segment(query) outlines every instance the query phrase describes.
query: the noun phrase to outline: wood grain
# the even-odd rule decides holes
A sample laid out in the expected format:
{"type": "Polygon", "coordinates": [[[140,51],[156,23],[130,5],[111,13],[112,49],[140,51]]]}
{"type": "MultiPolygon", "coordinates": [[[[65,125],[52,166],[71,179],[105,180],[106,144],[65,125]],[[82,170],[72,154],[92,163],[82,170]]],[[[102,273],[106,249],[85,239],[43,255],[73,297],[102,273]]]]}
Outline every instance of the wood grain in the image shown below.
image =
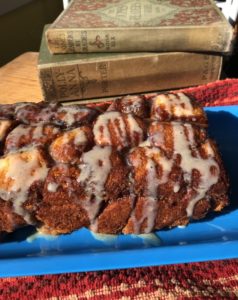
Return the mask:
{"type": "Polygon", "coordinates": [[[43,100],[43,98],[39,82],[37,66],[38,52],[28,52],[21,55],[1,68],[0,69],[0,103],[12,103],[25,101],[28,102],[38,102],[43,100]]]}

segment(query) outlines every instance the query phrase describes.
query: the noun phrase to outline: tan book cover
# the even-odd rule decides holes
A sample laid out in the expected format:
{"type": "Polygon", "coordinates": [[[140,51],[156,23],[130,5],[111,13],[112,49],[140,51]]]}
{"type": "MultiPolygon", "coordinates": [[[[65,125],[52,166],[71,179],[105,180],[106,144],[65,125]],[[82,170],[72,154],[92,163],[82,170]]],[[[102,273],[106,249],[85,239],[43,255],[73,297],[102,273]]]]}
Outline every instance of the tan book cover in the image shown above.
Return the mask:
{"type": "Polygon", "coordinates": [[[70,53],[93,52],[165,51],[201,51],[226,52],[230,50],[233,30],[231,26],[219,10],[213,0],[96,0],[98,1],[90,0],[86,1],[82,0],[72,0],[70,4],[48,29],[46,34],[48,46],[51,53],[70,53]]]}
{"type": "Polygon", "coordinates": [[[99,53],[77,54],[64,54],[52,55],[47,48],[44,33],[43,35],[38,64],[39,76],[42,89],[45,100],[50,101],[54,100],[63,101],[104,97],[134,93],[164,90],[192,86],[207,83],[219,79],[222,62],[222,57],[219,55],[213,55],[194,53],[175,52],[167,53],[128,53],[124,54],[120,53],[99,53]]]}

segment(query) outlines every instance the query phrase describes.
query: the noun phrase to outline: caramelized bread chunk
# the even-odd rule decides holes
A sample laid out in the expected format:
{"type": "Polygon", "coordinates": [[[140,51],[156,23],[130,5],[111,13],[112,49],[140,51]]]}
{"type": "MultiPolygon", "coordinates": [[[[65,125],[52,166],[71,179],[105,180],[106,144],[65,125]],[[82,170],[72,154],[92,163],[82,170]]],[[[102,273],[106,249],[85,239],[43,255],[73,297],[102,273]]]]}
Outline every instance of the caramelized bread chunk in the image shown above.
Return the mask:
{"type": "Polygon", "coordinates": [[[118,111],[125,114],[132,114],[138,117],[143,118],[148,118],[149,116],[149,106],[147,101],[145,101],[143,96],[141,95],[128,95],[120,98],[118,98],[112,103],[108,109],[108,111],[118,111]]]}
{"type": "MultiPolygon", "coordinates": [[[[25,207],[27,201],[31,201],[31,208],[33,203],[39,201],[39,194],[38,185],[45,180],[48,172],[48,163],[42,150],[37,148],[27,149],[27,150],[10,153],[4,156],[0,160],[0,195],[2,200],[11,202],[12,208],[13,213],[18,215],[24,219],[28,224],[35,224],[35,218],[31,214],[25,207]]],[[[7,208],[11,207],[8,204],[7,208]]]]}
{"type": "Polygon", "coordinates": [[[138,147],[131,151],[128,157],[128,161],[132,169],[133,194],[138,195],[135,202],[135,207],[127,224],[123,230],[124,233],[148,233],[155,229],[155,223],[158,207],[160,200],[166,198],[172,205],[175,198],[180,200],[184,197],[187,191],[187,185],[183,176],[183,171],[179,163],[180,159],[177,156],[173,158],[168,158],[164,152],[157,147],[149,147],[138,147]]]}
{"type": "Polygon", "coordinates": [[[164,152],[157,147],[145,147],[136,147],[129,153],[127,158],[128,162],[131,167],[131,177],[133,184],[133,191],[135,195],[152,197],[157,198],[161,189],[162,184],[171,184],[171,189],[176,184],[180,185],[181,177],[178,170],[176,173],[176,176],[174,176],[174,181],[169,179],[173,168],[177,168],[173,159],[167,158],[164,152]]]}
{"type": "Polygon", "coordinates": [[[116,200],[109,202],[105,208],[98,217],[97,222],[96,231],[94,227],[93,229],[98,233],[107,234],[117,234],[121,233],[123,228],[125,227],[130,216],[132,211],[133,199],[133,198],[129,196],[124,196],[126,197],[116,199],[116,200]]]}
{"type": "Polygon", "coordinates": [[[137,201],[132,215],[123,231],[126,233],[141,232],[149,233],[154,229],[158,229],[169,226],[169,227],[187,224],[190,218],[198,219],[204,217],[210,208],[217,210],[224,208],[228,203],[227,191],[228,187],[228,181],[217,150],[215,150],[215,145],[208,139],[197,145],[194,140],[194,133],[191,126],[188,133],[188,126],[176,124],[170,134],[172,138],[172,142],[161,148],[157,147],[138,147],[131,151],[128,157],[128,161],[132,168],[134,192],[137,195],[141,195],[137,201]],[[218,199],[219,206],[215,203],[218,199]]]}
{"type": "Polygon", "coordinates": [[[127,177],[129,170],[118,153],[111,147],[109,146],[102,147],[98,146],[94,146],[93,149],[87,152],[83,153],[80,164],[78,166],[80,170],[80,175],[78,179],[79,183],[83,186],[88,198],[103,199],[107,201],[111,199],[114,199],[126,193],[128,189],[127,177]]]}
{"type": "Polygon", "coordinates": [[[127,170],[117,153],[109,147],[100,147],[96,146],[91,150],[84,153],[81,157],[81,161],[79,165],[59,164],[53,167],[50,171],[45,182],[44,188],[43,199],[38,210],[37,216],[38,220],[42,222],[42,226],[41,231],[53,234],[67,233],[85,226],[95,226],[95,220],[101,210],[107,201],[118,197],[125,192],[127,185],[126,178],[127,170]]]}
{"type": "MultiPolygon", "coordinates": [[[[187,123],[170,122],[164,123],[155,121],[150,124],[148,130],[149,140],[151,145],[158,147],[164,151],[165,151],[166,155],[170,157],[174,154],[175,146],[176,141],[178,145],[178,141],[174,137],[181,138],[182,142],[187,141],[187,145],[191,152],[195,152],[197,147],[206,140],[207,134],[205,129],[195,125],[187,123]]],[[[180,150],[183,151],[183,149],[180,150]]]]}
{"type": "Polygon", "coordinates": [[[61,130],[57,127],[50,125],[42,125],[34,126],[22,124],[20,125],[19,125],[10,132],[7,137],[5,144],[5,153],[9,153],[8,152],[17,150],[27,146],[46,146],[59,135],[60,131],[61,130]]]}
{"type": "Polygon", "coordinates": [[[79,163],[82,153],[88,150],[92,147],[93,143],[93,136],[91,128],[86,126],[82,126],[74,129],[63,132],[59,137],[54,140],[50,146],[49,152],[52,158],[58,163],[70,163],[72,164],[79,163]]]}
{"type": "Polygon", "coordinates": [[[54,117],[54,120],[55,124],[60,125],[66,127],[73,127],[85,124],[89,124],[95,119],[98,114],[98,111],[94,109],[78,105],[68,105],[66,106],[62,106],[58,108],[56,113],[54,117]]]}
{"type": "Polygon", "coordinates": [[[93,130],[95,142],[97,145],[104,146],[112,146],[120,150],[127,147],[133,147],[137,145],[143,141],[145,137],[146,131],[146,127],[142,120],[133,116],[132,114],[125,114],[115,111],[109,111],[102,114],[98,117],[95,123],[93,130]]]}
{"type": "Polygon", "coordinates": [[[33,125],[42,124],[50,124],[48,123],[54,124],[54,117],[56,113],[59,106],[59,104],[57,103],[45,103],[41,102],[39,103],[24,103],[20,104],[15,107],[15,119],[20,122],[24,124],[29,124],[33,125]]]}
{"type": "Polygon", "coordinates": [[[17,228],[25,226],[26,224],[25,220],[19,215],[15,213],[14,212],[13,207],[13,203],[9,201],[5,201],[1,199],[0,200],[0,232],[12,232],[17,228]]]}
{"type": "Polygon", "coordinates": [[[85,198],[85,205],[90,221],[91,227],[95,229],[95,220],[101,209],[105,206],[106,202],[122,197],[128,193],[128,182],[127,178],[129,170],[119,155],[112,147],[108,146],[104,147],[96,146],[91,150],[83,154],[81,157],[81,162],[79,166],[80,172],[78,179],[79,184],[84,190],[86,195],[85,198]]]}
{"type": "Polygon", "coordinates": [[[52,234],[57,234],[68,233],[80,228],[89,224],[89,219],[86,211],[83,206],[82,202],[85,196],[85,192],[84,191],[78,182],[78,178],[80,174],[80,170],[75,166],[64,164],[59,164],[51,168],[45,181],[43,193],[43,199],[39,206],[36,217],[42,223],[40,231],[45,233],[52,234]]]}
{"type": "Polygon", "coordinates": [[[136,204],[126,225],[123,229],[123,233],[126,234],[132,234],[147,233],[152,231],[155,227],[155,221],[158,209],[158,202],[156,198],[150,197],[141,197],[139,196],[136,200],[136,204]]]}
{"type": "Polygon", "coordinates": [[[11,119],[9,120],[15,119],[15,112],[17,105],[20,105],[16,103],[17,104],[0,104],[0,119],[6,120],[4,119],[11,119]]]}
{"type": "Polygon", "coordinates": [[[151,119],[160,121],[164,122],[173,121],[179,121],[193,123],[197,123],[201,125],[207,125],[207,119],[205,114],[201,106],[197,102],[193,100],[183,93],[169,93],[167,94],[160,94],[152,98],[151,111],[151,119]]]}
{"type": "Polygon", "coordinates": [[[51,104],[40,103],[36,104],[32,103],[27,103],[20,106],[16,107],[16,119],[21,122],[25,124],[51,124],[64,127],[71,127],[78,126],[85,123],[90,122],[97,116],[98,112],[94,109],[89,108],[78,105],[73,105],[63,106],[57,103],[49,103],[51,104]]]}

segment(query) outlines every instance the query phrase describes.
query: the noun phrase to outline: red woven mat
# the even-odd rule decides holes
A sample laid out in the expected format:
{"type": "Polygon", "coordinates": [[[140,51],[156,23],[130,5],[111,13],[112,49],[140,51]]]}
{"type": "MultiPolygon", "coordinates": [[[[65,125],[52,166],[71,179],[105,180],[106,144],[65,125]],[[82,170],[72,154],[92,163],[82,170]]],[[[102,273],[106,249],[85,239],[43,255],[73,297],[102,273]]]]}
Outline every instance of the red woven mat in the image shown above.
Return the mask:
{"type": "MultiPolygon", "coordinates": [[[[54,300],[59,299],[66,300],[89,299],[98,300],[121,299],[125,300],[134,299],[200,299],[238,299],[238,260],[223,260],[209,262],[184,264],[145,268],[82,273],[38,276],[0,279],[0,300],[14,299],[19,300],[46,299],[54,300]]],[[[238,104],[238,79],[226,79],[228,80],[218,81],[207,85],[183,90],[202,102],[204,106],[238,104]]]]}

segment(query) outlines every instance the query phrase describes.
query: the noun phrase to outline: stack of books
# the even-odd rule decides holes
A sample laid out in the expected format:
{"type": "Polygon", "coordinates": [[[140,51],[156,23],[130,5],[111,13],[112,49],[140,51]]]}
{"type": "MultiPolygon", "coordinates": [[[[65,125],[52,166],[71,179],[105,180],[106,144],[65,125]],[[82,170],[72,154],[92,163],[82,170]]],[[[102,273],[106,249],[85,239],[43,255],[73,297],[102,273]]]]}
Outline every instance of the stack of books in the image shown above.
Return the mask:
{"type": "Polygon", "coordinates": [[[221,71],[223,56],[231,51],[233,29],[218,8],[213,0],[87,0],[72,0],[69,5],[52,24],[46,27],[43,34],[38,65],[40,82],[45,100],[50,101],[64,101],[97,98],[103,98],[118,95],[168,90],[204,84],[219,79],[221,71]]]}

